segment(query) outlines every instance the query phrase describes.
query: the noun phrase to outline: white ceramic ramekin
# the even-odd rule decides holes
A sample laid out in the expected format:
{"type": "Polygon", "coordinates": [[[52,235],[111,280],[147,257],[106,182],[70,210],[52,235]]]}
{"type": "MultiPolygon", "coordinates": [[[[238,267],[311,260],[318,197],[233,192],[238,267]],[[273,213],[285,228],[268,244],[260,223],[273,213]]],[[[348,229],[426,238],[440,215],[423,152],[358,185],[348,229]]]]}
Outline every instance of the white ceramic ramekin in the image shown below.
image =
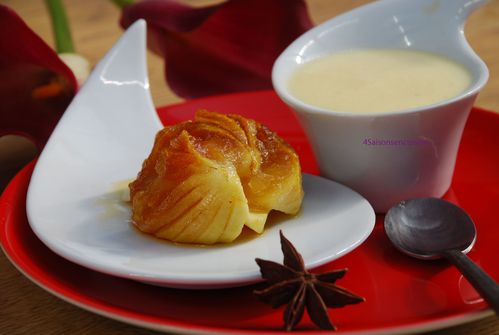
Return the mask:
{"type": "Polygon", "coordinates": [[[418,197],[441,197],[450,186],[461,136],[468,116],[477,94],[488,80],[488,70],[485,64],[472,50],[465,39],[463,28],[466,19],[471,12],[486,1],[480,0],[384,0],[367,5],[337,17],[308,31],[289,46],[275,62],[272,74],[274,88],[283,101],[295,111],[312,144],[322,175],[351,187],[369,200],[377,212],[383,213],[400,200],[418,197]],[[302,102],[289,93],[287,86],[289,77],[298,66],[312,59],[343,50],[367,48],[395,48],[421,50],[439,54],[461,63],[468,68],[472,76],[472,82],[468,89],[460,95],[436,104],[396,112],[359,114],[321,109],[302,102]]]}

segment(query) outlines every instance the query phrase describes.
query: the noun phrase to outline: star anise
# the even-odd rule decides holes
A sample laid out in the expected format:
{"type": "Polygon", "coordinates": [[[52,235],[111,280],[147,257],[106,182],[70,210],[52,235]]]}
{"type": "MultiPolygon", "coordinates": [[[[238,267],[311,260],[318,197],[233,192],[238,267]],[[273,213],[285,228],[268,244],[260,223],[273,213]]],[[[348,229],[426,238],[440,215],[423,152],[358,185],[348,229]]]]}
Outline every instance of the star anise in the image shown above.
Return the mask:
{"type": "Polygon", "coordinates": [[[303,258],[289,240],[284,237],[282,231],[280,231],[281,248],[284,255],[283,265],[275,262],[256,258],[262,277],[270,285],[261,290],[255,290],[254,293],[258,298],[276,308],[287,303],[284,313],[285,330],[292,330],[300,321],[306,308],[311,321],[322,329],[336,329],[329,317],[327,308],[336,308],[365,301],[363,297],[358,296],[341,287],[334,284],[336,280],[344,276],[347,269],[337,270],[320,274],[309,273],[305,268],[303,258]]]}

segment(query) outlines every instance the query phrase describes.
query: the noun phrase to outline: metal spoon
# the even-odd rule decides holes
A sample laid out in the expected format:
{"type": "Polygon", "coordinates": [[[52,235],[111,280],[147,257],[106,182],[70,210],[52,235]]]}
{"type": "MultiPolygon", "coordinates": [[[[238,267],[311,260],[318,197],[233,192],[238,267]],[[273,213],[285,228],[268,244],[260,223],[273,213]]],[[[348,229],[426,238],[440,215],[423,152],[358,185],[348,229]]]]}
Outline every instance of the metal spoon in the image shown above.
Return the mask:
{"type": "Polygon", "coordinates": [[[435,259],[444,257],[457,267],[495,312],[499,316],[499,285],[469,258],[465,254],[470,251],[476,241],[476,229],[474,223],[464,210],[446,201],[435,198],[419,198],[414,200],[403,201],[391,208],[386,215],[384,223],[386,233],[393,244],[401,251],[411,256],[421,259],[435,259]]]}

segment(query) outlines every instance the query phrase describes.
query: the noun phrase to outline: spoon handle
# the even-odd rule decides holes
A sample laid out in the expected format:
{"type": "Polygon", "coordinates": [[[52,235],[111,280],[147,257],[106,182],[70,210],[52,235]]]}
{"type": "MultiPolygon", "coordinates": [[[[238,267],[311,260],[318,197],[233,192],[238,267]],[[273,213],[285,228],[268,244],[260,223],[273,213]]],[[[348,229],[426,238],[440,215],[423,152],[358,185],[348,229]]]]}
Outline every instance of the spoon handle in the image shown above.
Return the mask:
{"type": "Polygon", "coordinates": [[[484,299],[495,312],[499,316],[499,285],[492,278],[467,256],[459,250],[447,250],[442,253],[451,263],[455,265],[484,299]]]}

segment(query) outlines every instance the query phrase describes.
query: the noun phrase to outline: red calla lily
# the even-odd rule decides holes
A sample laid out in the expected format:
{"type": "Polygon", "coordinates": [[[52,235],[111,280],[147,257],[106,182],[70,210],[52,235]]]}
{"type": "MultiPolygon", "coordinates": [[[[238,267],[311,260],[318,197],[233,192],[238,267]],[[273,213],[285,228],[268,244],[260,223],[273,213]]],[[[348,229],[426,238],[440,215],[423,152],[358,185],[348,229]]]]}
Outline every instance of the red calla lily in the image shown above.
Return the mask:
{"type": "Polygon", "coordinates": [[[76,79],[71,71],[48,45],[30,29],[16,13],[4,5],[0,5],[0,136],[8,134],[18,134],[26,136],[32,139],[38,148],[42,148],[56,124],[73,97],[77,89],[76,79]]]}
{"type": "Polygon", "coordinates": [[[136,20],[142,18],[146,20],[154,39],[152,49],[161,53],[165,59],[165,69],[167,81],[172,90],[180,96],[190,98],[223,93],[271,88],[271,68],[278,55],[296,38],[312,26],[304,0],[230,0],[220,4],[203,7],[192,7],[174,0],[144,0],[137,3],[124,7],[121,22],[122,26],[126,28],[136,20]]]}

